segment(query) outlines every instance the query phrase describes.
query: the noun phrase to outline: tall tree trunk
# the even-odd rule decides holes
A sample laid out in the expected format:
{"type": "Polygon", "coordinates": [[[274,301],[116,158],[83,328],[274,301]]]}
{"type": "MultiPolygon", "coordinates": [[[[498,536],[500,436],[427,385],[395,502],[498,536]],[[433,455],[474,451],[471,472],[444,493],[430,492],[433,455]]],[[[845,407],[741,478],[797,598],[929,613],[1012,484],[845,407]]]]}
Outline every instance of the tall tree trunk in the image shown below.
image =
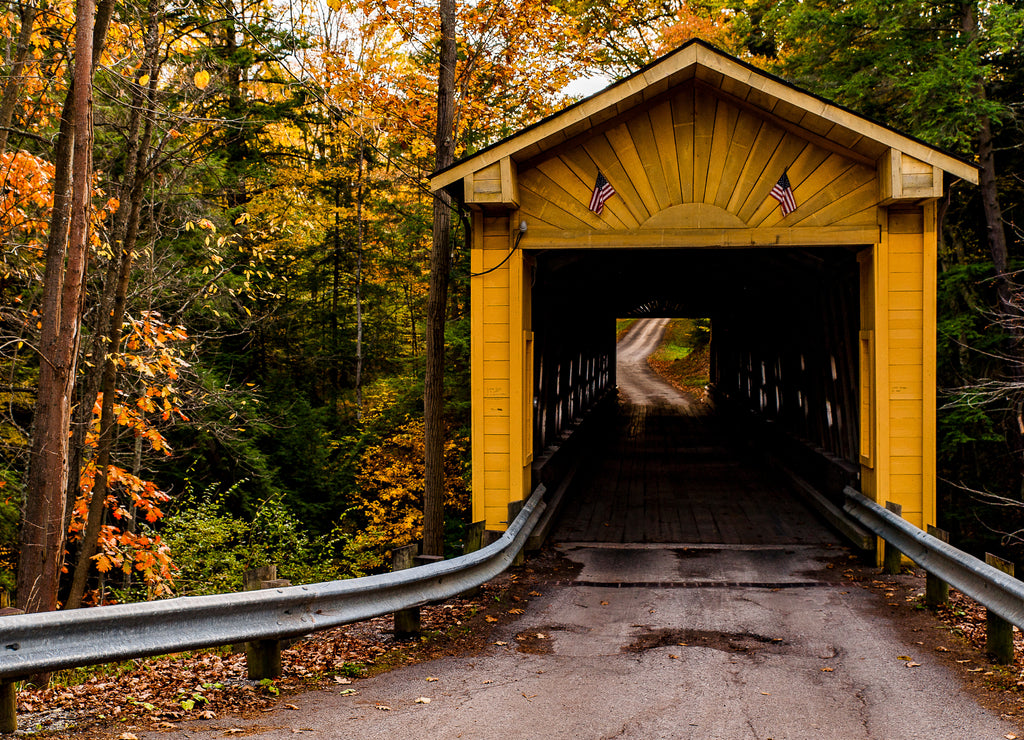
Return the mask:
{"type": "Polygon", "coordinates": [[[130,276],[133,264],[145,187],[149,174],[146,167],[152,134],[156,83],[158,76],[159,24],[162,8],[162,0],[152,0],[149,5],[147,24],[146,55],[138,75],[149,76],[148,86],[136,85],[132,97],[124,175],[118,192],[120,204],[112,231],[112,245],[116,251],[105,281],[98,319],[95,367],[100,378],[99,387],[89,382],[82,399],[90,418],[98,392],[102,394],[99,436],[96,457],[96,477],[72,577],[66,608],[80,607],[96,550],[108,491],[108,474],[116,424],[113,409],[118,373],[116,358],[120,349],[130,276]]]}
{"type": "MultiPolygon", "coordinates": [[[[443,555],[444,523],[443,507],[445,486],[444,461],[444,341],[448,286],[451,267],[451,203],[449,194],[443,190],[435,194],[433,212],[433,234],[425,332],[426,344],[426,364],[424,398],[425,436],[425,468],[423,553],[427,555],[443,555]]],[[[451,165],[454,155],[454,108],[456,51],[455,34],[456,11],[455,0],[440,0],[440,45],[436,141],[436,170],[451,165]]]]}
{"type": "Polygon", "coordinates": [[[363,131],[360,132],[357,169],[357,213],[356,270],[355,298],[356,302],[356,358],[355,377],[356,407],[357,421],[362,421],[362,381],[363,359],[363,314],[362,291],[362,266],[364,234],[363,211],[364,189],[364,171],[365,143],[363,131]]]}
{"type": "MultiPolygon", "coordinates": [[[[94,0],[77,0],[73,84],[68,93],[72,104],[62,118],[60,138],[71,137],[70,158],[58,158],[54,166],[71,171],[71,196],[68,201],[69,219],[57,210],[59,192],[55,188],[54,210],[48,244],[42,301],[41,363],[25,504],[19,541],[20,556],[17,583],[17,604],[26,612],[55,610],[64,545],[65,493],[68,475],[68,435],[70,423],[70,401],[74,383],[80,337],[82,296],[88,253],[90,219],[92,82],[95,12],[94,0]],[[68,238],[64,231],[67,220],[71,224],[68,238]]],[[[67,152],[58,141],[58,152],[67,152]]]]}
{"type": "MultiPolygon", "coordinates": [[[[989,116],[985,115],[980,118],[976,139],[978,151],[979,183],[986,226],[986,236],[995,271],[998,304],[997,317],[1010,335],[1007,368],[1012,386],[1017,389],[1024,387],[1024,365],[1019,357],[1024,340],[1021,321],[1022,309],[1014,295],[1014,280],[1009,271],[1008,250],[1004,223],[1000,204],[994,152],[993,132],[989,116]]],[[[1018,496],[1024,498],[1024,397],[1019,390],[1013,396],[1014,422],[1007,431],[1009,443],[1016,458],[1018,470],[1018,496]]],[[[961,4],[963,33],[970,42],[976,42],[979,34],[974,0],[967,0],[961,4]]],[[[987,97],[984,81],[978,78],[973,92],[981,102],[987,97]]]]}
{"type": "MultiPolygon", "coordinates": [[[[986,224],[986,236],[995,268],[1000,312],[1008,317],[1020,312],[1012,304],[1012,281],[1008,273],[1008,249],[998,193],[991,121],[987,115],[980,118],[976,140],[978,149],[979,181],[986,224]]],[[[961,5],[963,31],[969,41],[974,42],[979,39],[974,0],[968,0],[961,5]]],[[[983,80],[978,79],[973,92],[980,102],[986,100],[987,96],[983,80]]]]}

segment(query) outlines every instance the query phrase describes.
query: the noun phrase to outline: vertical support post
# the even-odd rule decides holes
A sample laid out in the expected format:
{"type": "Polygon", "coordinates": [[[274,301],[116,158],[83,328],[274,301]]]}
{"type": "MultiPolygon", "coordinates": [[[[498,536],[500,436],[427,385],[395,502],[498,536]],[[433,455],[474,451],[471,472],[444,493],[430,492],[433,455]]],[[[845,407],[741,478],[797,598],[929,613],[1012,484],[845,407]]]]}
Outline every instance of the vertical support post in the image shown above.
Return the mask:
{"type": "MultiPolygon", "coordinates": [[[[508,503],[508,523],[510,526],[522,509],[525,503],[522,499],[508,503]]],[[[512,564],[514,566],[520,566],[524,564],[525,560],[525,549],[524,547],[515,557],[512,564]]]]}
{"type": "MultiPolygon", "coordinates": [[[[463,553],[467,554],[478,551],[484,547],[484,540],[486,525],[486,520],[481,520],[468,525],[464,531],[464,540],[463,553]]],[[[478,586],[464,592],[460,595],[466,598],[471,598],[477,595],[480,591],[480,587],[478,586]]]]}
{"type": "MultiPolygon", "coordinates": [[[[1014,657],[1013,634],[1013,625],[991,611],[987,609],[987,627],[986,650],[994,663],[1005,665],[1013,663],[1014,657]]],[[[989,553],[986,553],[985,558],[986,563],[1009,575],[1014,577],[1014,564],[989,553]]]]}
{"type": "Polygon", "coordinates": [[[486,526],[486,521],[482,520],[469,524],[464,531],[464,554],[468,554],[482,549],[483,545],[484,533],[486,526]]]}
{"type": "MultiPolygon", "coordinates": [[[[888,542],[884,542],[883,569],[883,573],[889,575],[896,575],[900,572],[902,557],[902,553],[894,546],[888,542]]],[[[902,516],[902,505],[887,501],[884,507],[898,516],[902,516]]]]}
{"type": "MultiPolygon", "coordinates": [[[[394,612],[394,634],[397,639],[404,639],[419,635],[421,629],[420,612],[420,607],[413,607],[406,609],[394,612]]],[[[394,549],[392,556],[392,571],[404,570],[415,566],[419,548],[419,544],[413,544],[394,549]]]]}
{"type": "MultiPolygon", "coordinates": [[[[0,684],[0,733],[7,734],[14,734],[17,730],[16,700],[17,696],[15,680],[2,680],[0,684]]],[[[25,613],[19,609],[12,608],[5,604],[0,610],[0,616],[11,616],[25,613]]]]}
{"type": "MultiPolygon", "coordinates": [[[[248,676],[250,680],[274,679],[282,675],[281,644],[279,640],[270,639],[245,642],[245,653],[248,676]]],[[[243,589],[248,592],[268,587],[264,584],[276,582],[277,572],[276,565],[268,565],[246,571],[243,575],[243,589]]]]}
{"type": "MultiPolygon", "coordinates": [[[[925,598],[926,605],[933,608],[948,603],[949,585],[938,577],[929,572],[927,574],[925,598]]],[[[933,525],[927,525],[927,533],[948,544],[950,539],[948,532],[933,525]]]]}

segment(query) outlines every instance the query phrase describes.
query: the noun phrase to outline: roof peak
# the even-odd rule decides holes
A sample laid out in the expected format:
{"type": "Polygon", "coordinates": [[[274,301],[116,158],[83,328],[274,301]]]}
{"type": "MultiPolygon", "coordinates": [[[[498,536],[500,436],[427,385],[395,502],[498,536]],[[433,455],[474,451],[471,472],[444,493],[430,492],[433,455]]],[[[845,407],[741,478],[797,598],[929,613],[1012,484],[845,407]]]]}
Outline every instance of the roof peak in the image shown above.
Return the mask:
{"type": "Polygon", "coordinates": [[[452,186],[468,174],[507,157],[517,162],[533,160],[562,143],[621,115],[692,80],[696,79],[769,114],[784,101],[787,121],[811,130],[821,129],[842,139],[861,138],[901,151],[971,182],[977,182],[977,167],[964,160],[794,85],[699,38],[693,38],[629,75],[510,136],[456,162],[431,176],[431,189],[436,190],[452,186]]]}

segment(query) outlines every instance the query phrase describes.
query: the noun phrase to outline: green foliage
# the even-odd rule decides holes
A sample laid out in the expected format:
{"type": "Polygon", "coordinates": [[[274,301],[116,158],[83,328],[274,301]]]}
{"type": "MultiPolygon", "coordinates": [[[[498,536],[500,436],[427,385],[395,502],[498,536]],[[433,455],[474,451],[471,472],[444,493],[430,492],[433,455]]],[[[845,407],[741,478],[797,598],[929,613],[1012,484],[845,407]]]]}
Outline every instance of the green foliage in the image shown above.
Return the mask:
{"type": "Polygon", "coordinates": [[[273,564],[277,566],[279,576],[295,583],[308,583],[334,579],[336,570],[329,554],[330,540],[313,542],[297,519],[283,504],[279,495],[261,501],[252,519],[246,520],[231,514],[223,504],[231,491],[220,494],[211,486],[197,496],[189,493],[178,502],[177,511],[167,516],[160,528],[179,568],[176,582],[180,595],[198,595],[242,590],[244,572],[249,569],[273,564]]]}
{"type": "Polygon", "coordinates": [[[14,590],[16,578],[16,555],[22,496],[16,485],[16,477],[12,471],[0,468],[0,590],[6,590],[9,594],[14,590]]]}
{"type": "Polygon", "coordinates": [[[616,319],[616,341],[621,340],[629,331],[638,319],[616,319]]]}
{"type": "Polygon", "coordinates": [[[999,58],[1018,48],[1024,38],[1024,11],[1007,2],[977,6],[981,35],[974,41],[963,30],[963,5],[955,3],[937,5],[908,0],[893,3],[864,0],[853,3],[830,0],[819,2],[750,0],[728,4],[737,14],[734,25],[750,50],[771,60],[775,70],[799,84],[876,119],[885,121],[932,143],[962,152],[971,152],[983,115],[995,120],[1008,119],[1011,109],[1005,101],[978,95],[978,84],[996,77],[999,58]]]}

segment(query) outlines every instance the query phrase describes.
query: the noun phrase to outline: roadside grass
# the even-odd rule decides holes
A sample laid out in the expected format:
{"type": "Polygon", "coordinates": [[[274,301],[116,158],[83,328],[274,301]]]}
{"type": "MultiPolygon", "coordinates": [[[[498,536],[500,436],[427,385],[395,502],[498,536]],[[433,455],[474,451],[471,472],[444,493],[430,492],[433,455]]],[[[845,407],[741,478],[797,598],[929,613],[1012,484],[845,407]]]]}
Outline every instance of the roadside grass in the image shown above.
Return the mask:
{"type": "Polygon", "coordinates": [[[626,319],[616,319],[616,342],[620,341],[629,331],[638,320],[634,318],[628,318],[626,319]]]}
{"type": "Polygon", "coordinates": [[[710,336],[708,320],[704,319],[672,319],[667,326],[660,346],[648,361],[652,369],[677,388],[689,394],[700,396],[709,381],[710,364],[709,343],[710,336]]]}

